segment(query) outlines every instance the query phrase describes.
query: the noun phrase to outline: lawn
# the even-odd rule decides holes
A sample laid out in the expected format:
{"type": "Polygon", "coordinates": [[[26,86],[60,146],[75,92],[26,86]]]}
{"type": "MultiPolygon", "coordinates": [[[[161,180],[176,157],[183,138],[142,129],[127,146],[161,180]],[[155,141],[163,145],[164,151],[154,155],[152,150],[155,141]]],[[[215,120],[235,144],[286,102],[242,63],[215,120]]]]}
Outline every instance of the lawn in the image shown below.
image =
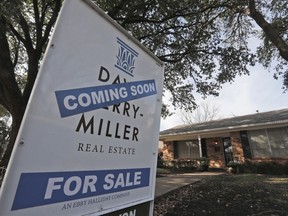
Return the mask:
{"type": "Polygon", "coordinates": [[[155,200],[154,212],[154,216],[193,216],[191,215],[200,216],[204,215],[223,216],[227,215],[240,216],[288,216],[288,176],[279,176],[252,174],[239,174],[235,175],[231,174],[224,174],[224,175],[209,177],[190,185],[186,186],[161,197],[155,200]]]}

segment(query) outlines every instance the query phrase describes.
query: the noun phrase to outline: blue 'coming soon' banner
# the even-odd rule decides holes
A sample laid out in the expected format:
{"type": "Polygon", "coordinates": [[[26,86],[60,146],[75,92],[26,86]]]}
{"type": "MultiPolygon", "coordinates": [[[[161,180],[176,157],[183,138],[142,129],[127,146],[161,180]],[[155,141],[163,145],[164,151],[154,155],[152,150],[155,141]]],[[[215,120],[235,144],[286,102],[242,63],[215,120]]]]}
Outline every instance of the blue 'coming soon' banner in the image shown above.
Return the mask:
{"type": "Polygon", "coordinates": [[[143,81],[130,82],[124,83],[120,83],[108,85],[90,87],[75,89],[57,91],[55,92],[60,113],[61,117],[65,117],[105,107],[145,97],[152,95],[157,94],[155,80],[145,80],[143,81]]]}

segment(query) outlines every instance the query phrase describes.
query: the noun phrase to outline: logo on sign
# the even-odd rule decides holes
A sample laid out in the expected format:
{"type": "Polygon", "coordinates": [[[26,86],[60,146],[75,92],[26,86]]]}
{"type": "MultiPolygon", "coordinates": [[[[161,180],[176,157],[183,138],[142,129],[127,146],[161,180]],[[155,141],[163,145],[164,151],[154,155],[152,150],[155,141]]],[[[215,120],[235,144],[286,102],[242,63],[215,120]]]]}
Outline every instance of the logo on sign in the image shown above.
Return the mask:
{"type": "Polygon", "coordinates": [[[117,37],[117,43],[120,45],[118,49],[117,60],[115,67],[128,74],[133,77],[133,72],[135,68],[134,63],[139,54],[133,49],[117,37]]]}

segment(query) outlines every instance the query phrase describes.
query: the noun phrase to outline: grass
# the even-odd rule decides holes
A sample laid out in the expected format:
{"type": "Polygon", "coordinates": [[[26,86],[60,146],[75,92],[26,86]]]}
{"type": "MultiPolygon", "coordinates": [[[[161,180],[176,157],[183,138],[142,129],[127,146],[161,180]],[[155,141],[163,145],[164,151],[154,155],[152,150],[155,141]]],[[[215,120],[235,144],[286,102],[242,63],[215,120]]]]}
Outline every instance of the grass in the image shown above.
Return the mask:
{"type": "Polygon", "coordinates": [[[288,216],[288,176],[281,176],[258,174],[223,174],[225,175],[213,176],[208,177],[198,182],[179,189],[165,196],[158,198],[155,204],[154,211],[154,216],[188,216],[199,215],[204,216],[208,215],[219,216],[231,215],[236,216],[272,216],[288,216]]]}
{"type": "Polygon", "coordinates": [[[174,173],[173,170],[169,169],[159,168],[157,168],[157,175],[161,175],[165,174],[163,175],[168,174],[173,174],[174,173]]]}

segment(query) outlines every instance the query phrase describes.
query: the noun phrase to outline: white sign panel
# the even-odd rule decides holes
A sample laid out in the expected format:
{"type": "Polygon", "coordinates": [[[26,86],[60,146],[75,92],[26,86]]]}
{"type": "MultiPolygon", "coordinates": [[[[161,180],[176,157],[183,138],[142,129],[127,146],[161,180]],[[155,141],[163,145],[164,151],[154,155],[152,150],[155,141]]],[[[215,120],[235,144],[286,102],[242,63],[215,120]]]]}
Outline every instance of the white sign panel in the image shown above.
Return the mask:
{"type": "Polygon", "coordinates": [[[49,215],[99,215],[153,200],[154,196],[157,151],[163,79],[163,64],[103,12],[90,2],[81,0],[67,0],[64,4],[51,39],[21,126],[9,166],[1,189],[0,200],[0,215],[20,216],[49,215]]]}

